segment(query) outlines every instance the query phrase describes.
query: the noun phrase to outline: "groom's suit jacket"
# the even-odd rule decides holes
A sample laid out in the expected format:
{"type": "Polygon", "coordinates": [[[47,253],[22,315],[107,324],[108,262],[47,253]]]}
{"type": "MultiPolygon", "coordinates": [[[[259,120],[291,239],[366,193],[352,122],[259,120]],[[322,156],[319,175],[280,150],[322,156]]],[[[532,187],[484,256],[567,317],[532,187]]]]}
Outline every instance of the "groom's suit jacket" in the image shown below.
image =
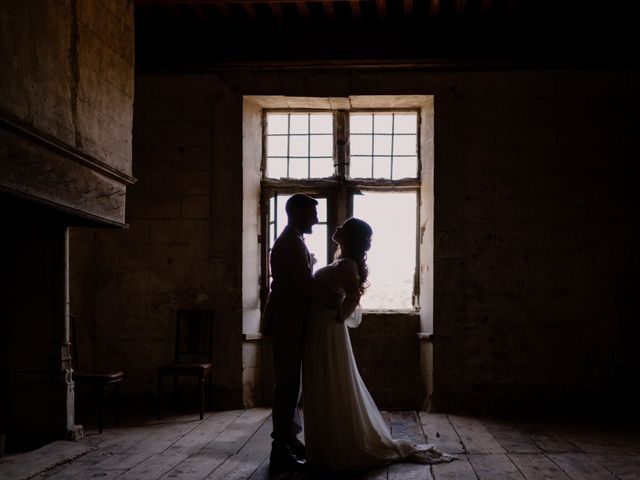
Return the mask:
{"type": "Polygon", "coordinates": [[[263,314],[262,325],[262,333],[269,335],[287,337],[300,340],[303,338],[306,319],[308,315],[311,301],[317,289],[312,274],[311,258],[301,235],[293,227],[287,226],[275,241],[271,252],[270,261],[272,279],[271,288],[263,314]]]}

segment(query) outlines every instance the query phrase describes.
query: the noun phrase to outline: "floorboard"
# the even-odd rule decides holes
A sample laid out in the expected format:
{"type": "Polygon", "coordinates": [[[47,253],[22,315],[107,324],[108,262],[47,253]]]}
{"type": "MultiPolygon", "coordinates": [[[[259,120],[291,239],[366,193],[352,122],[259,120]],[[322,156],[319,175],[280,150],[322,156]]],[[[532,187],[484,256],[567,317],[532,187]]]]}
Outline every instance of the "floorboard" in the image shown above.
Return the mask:
{"type": "Polygon", "coordinates": [[[450,415],[449,418],[451,422],[462,442],[466,453],[473,454],[504,454],[506,451],[487,429],[480,419],[464,416],[450,415]]]}
{"type": "Polygon", "coordinates": [[[568,480],[569,478],[557,465],[544,455],[536,454],[510,454],[509,457],[521,473],[528,479],[553,480],[568,480]]]}
{"type": "Polygon", "coordinates": [[[460,438],[447,415],[438,413],[433,413],[419,412],[419,417],[427,442],[435,445],[436,447],[445,452],[455,454],[465,453],[464,447],[460,438]]]}
{"type": "Polygon", "coordinates": [[[458,459],[453,462],[433,465],[431,471],[435,480],[477,480],[478,478],[466,454],[457,454],[458,459]]]}
{"type": "Polygon", "coordinates": [[[563,454],[549,454],[548,457],[573,480],[610,480],[616,478],[613,474],[590,458],[588,454],[582,453],[567,453],[563,454]]]}
{"type": "Polygon", "coordinates": [[[502,421],[493,421],[484,419],[483,422],[489,432],[508,453],[520,454],[537,453],[543,452],[535,443],[532,439],[527,436],[517,425],[502,421]]]}
{"type": "Polygon", "coordinates": [[[525,478],[517,467],[506,454],[469,454],[469,459],[477,476],[481,480],[493,480],[497,479],[504,480],[521,480],[525,478]]]}
{"type": "Polygon", "coordinates": [[[0,460],[0,480],[44,479],[53,480],[99,479],[104,480],[340,480],[608,480],[640,480],[640,439],[633,425],[584,424],[541,420],[534,423],[524,423],[487,418],[408,411],[382,413],[393,436],[417,443],[433,443],[441,450],[458,455],[454,462],[435,465],[400,463],[354,473],[335,473],[310,474],[298,473],[270,474],[269,467],[271,412],[268,408],[208,413],[203,421],[196,420],[193,415],[172,417],[159,421],[149,418],[118,428],[107,429],[103,434],[92,434],[80,442],[57,442],[34,452],[7,456],[0,460]]]}

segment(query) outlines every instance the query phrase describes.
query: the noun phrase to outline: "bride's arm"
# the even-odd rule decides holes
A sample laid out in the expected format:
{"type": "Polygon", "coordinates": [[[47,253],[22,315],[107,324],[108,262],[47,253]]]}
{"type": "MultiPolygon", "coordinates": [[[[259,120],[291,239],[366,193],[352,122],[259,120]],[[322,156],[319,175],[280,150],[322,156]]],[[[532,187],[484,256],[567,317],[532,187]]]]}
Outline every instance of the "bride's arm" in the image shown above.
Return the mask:
{"type": "Polygon", "coordinates": [[[352,314],[358,305],[361,297],[359,286],[359,277],[356,263],[352,260],[348,259],[339,263],[339,268],[341,280],[346,294],[338,311],[337,321],[343,322],[352,314]]]}
{"type": "Polygon", "coordinates": [[[331,309],[337,309],[340,303],[340,297],[317,282],[307,266],[307,261],[306,252],[299,248],[291,248],[287,253],[287,258],[282,263],[288,270],[295,283],[303,294],[313,301],[321,304],[331,309]]]}

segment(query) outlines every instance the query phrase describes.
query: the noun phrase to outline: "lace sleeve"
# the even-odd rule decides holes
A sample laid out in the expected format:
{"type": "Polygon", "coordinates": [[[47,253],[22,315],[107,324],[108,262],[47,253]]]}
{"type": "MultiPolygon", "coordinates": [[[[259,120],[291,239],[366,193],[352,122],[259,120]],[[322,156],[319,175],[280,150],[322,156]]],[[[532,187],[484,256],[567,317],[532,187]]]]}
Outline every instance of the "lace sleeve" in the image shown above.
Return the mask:
{"type": "Polygon", "coordinates": [[[359,303],[360,298],[359,283],[359,277],[356,262],[350,259],[343,259],[339,265],[340,279],[345,292],[345,297],[338,312],[339,318],[344,321],[354,313],[359,303]]]}

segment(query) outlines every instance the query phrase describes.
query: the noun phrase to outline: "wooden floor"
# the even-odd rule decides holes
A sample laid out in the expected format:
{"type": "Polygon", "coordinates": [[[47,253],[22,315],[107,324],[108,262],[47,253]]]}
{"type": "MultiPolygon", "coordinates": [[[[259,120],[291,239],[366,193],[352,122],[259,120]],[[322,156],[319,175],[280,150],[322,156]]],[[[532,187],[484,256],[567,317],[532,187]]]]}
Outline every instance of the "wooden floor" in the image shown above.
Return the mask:
{"type": "Polygon", "coordinates": [[[107,429],[102,435],[91,431],[82,442],[57,442],[38,451],[5,457],[0,463],[0,479],[34,478],[55,480],[70,479],[195,479],[252,480],[277,479],[354,478],[370,480],[453,479],[640,479],[640,434],[630,425],[575,422],[508,422],[476,417],[415,412],[384,412],[394,437],[422,443],[433,443],[444,451],[457,454],[458,460],[448,464],[434,465],[398,464],[350,475],[268,474],[271,424],[270,410],[262,409],[209,413],[202,422],[195,416],[176,417],[160,422],[139,422],[117,429],[107,429]]]}

